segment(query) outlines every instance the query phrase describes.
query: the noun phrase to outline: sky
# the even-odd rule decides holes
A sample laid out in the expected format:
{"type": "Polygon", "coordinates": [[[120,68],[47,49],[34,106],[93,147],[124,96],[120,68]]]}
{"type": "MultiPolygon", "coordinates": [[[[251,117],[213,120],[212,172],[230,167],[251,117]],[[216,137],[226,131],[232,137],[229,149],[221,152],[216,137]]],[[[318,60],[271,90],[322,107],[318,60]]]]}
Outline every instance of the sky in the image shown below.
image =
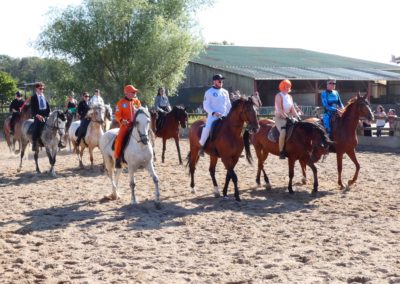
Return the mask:
{"type": "MultiPolygon", "coordinates": [[[[371,0],[367,1],[351,0],[337,0],[333,1],[315,0],[215,0],[213,5],[202,8],[195,16],[199,24],[199,29],[205,42],[220,42],[225,41],[241,46],[280,47],[287,48],[299,48],[385,63],[390,63],[391,55],[400,56],[400,48],[398,16],[400,9],[400,1],[386,0],[371,0]]],[[[2,14],[0,18],[0,53],[14,57],[41,56],[40,51],[35,51],[31,44],[37,37],[49,18],[45,15],[51,7],[63,9],[69,5],[78,5],[82,0],[1,0],[2,14]]]]}

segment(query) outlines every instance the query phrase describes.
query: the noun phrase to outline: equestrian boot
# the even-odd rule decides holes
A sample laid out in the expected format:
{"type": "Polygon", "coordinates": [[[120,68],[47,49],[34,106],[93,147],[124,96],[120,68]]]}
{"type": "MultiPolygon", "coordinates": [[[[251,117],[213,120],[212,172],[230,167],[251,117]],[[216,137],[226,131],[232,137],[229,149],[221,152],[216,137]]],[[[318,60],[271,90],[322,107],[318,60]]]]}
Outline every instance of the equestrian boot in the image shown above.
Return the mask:
{"type": "Polygon", "coordinates": [[[120,157],[116,159],[115,167],[118,169],[122,168],[121,161],[121,157],[120,157]]]}
{"type": "Polygon", "coordinates": [[[198,154],[200,157],[204,157],[204,146],[200,146],[200,148],[198,152],[198,154]]]}
{"type": "Polygon", "coordinates": [[[279,159],[285,159],[286,158],[286,154],[284,150],[282,151],[280,151],[279,154],[279,159]]]}

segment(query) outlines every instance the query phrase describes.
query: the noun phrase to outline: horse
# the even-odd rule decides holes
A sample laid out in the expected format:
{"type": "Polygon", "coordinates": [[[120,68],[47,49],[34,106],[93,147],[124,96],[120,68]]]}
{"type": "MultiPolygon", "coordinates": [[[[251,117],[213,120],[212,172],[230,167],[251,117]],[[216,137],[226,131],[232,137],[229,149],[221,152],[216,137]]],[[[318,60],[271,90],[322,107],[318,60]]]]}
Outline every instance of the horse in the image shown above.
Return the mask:
{"type": "MultiPolygon", "coordinates": [[[[307,164],[313,172],[314,180],[312,194],[316,194],[318,190],[318,183],[317,170],[315,163],[319,160],[321,156],[328,153],[329,147],[332,143],[326,133],[323,127],[317,123],[305,122],[296,122],[293,126],[293,130],[289,132],[285,145],[288,158],[289,174],[288,192],[293,195],[292,181],[294,176],[294,166],[296,161],[299,160],[303,173],[303,185],[306,181],[306,176],[305,168],[307,164]]],[[[247,161],[251,163],[252,159],[250,148],[250,141],[253,145],[258,159],[258,168],[256,178],[257,185],[260,185],[260,174],[263,173],[267,189],[271,188],[268,177],[264,169],[264,163],[270,153],[275,155],[279,155],[279,146],[277,141],[273,142],[268,139],[268,135],[274,125],[273,121],[269,120],[262,120],[260,123],[260,129],[257,133],[251,134],[246,130],[243,136],[247,161]]]]}
{"type": "MultiPolygon", "coordinates": [[[[153,159],[153,148],[149,141],[150,119],[150,115],[147,108],[143,108],[138,109],[135,115],[135,123],[130,135],[129,142],[123,151],[123,155],[127,165],[130,179],[131,197],[131,204],[136,206],[137,202],[135,194],[135,186],[136,186],[134,174],[138,169],[146,168],[152,177],[155,187],[155,202],[156,208],[160,208],[160,191],[158,183],[158,178],[154,168],[153,159]]],[[[104,198],[110,200],[115,200],[119,198],[118,189],[118,182],[122,169],[115,169],[115,160],[114,156],[113,143],[118,133],[119,128],[115,128],[106,132],[100,139],[99,147],[103,155],[107,176],[110,178],[112,187],[112,193],[104,198]]]]}
{"type": "MultiPolygon", "coordinates": [[[[64,112],[60,110],[52,111],[46,121],[40,136],[41,141],[46,150],[50,165],[50,172],[52,176],[56,177],[54,166],[56,161],[56,157],[60,141],[62,140],[65,133],[66,116],[64,112]]],[[[32,134],[27,132],[33,123],[33,119],[28,119],[22,123],[21,130],[21,148],[20,163],[19,167],[17,171],[20,172],[22,168],[22,162],[27,145],[32,141],[32,134]]],[[[36,166],[36,172],[40,174],[40,170],[38,164],[38,159],[39,147],[34,153],[34,157],[36,166]]]]}
{"type": "MultiPolygon", "coordinates": [[[[250,130],[256,132],[259,128],[256,111],[253,100],[250,98],[241,97],[233,102],[229,114],[220,123],[219,130],[214,140],[206,142],[204,149],[206,154],[210,155],[210,164],[209,171],[214,187],[214,197],[220,197],[220,191],[215,176],[215,169],[219,157],[221,159],[227,171],[223,193],[224,198],[227,198],[227,188],[231,179],[234,185],[234,194],[236,201],[240,201],[239,191],[237,183],[238,179],[234,169],[236,165],[244,147],[242,136],[243,123],[247,122],[250,130]]],[[[194,174],[199,157],[198,152],[200,148],[199,140],[201,135],[201,130],[205,123],[205,119],[201,119],[193,123],[189,130],[189,134],[190,150],[187,157],[187,166],[189,166],[191,181],[190,185],[193,193],[195,192],[194,174]]]]}
{"type": "Polygon", "coordinates": [[[10,126],[11,116],[8,116],[5,120],[3,124],[3,133],[10,151],[10,152],[14,152],[16,154],[21,151],[21,141],[20,143],[21,135],[21,128],[22,122],[30,118],[31,116],[30,103],[25,103],[27,104],[24,104],[18,117],[15,122],[14,127],[14,135],[10,135],[10,126]],[[17,141],[19,145],[19,149],[17,152],[15,145],[17,141]]]}
{"type": "Polygon", "coordinates": [[[163,126],[156,131],[156,126],[157,114],[155,111],[151,112],[151,127],[156,136],[162,138],[163,143],[162,154],[162,164],[165,160],[166,142],[167,139],[173,138],[175,142],[178,154],[179,164],[182,164],[182,160],[181,155],[179,143],[179,126],[186,128],[188,120],[188,115],[185,108],[181,106],[174,106],[171,111],[166,114],[164,118],[163,126]]]}
{"type": "Polygon", "coordinates": [[[100,138],[103,134],[103,126],[105,114],[105,110],[104,106],[99,105],[95,105],[90,109],[86,115],[86,117],[90,119],[85,137],[80,141],[80,145],[77,145],[76,140],[77,140],[76,131],[80,125],[80,121],[76,121],[72,123],[70,128],[68,134],[73,145],[74,151],[78,156],[79,162],[79,167],[84,168],[82,160],[83,153],[86,147],[89,149],[89,152],[91,164],[91,169],[93,169],[93,152],[94,148],[99,146],[99,142],[100,138]]]}
{"type": "MultiPolygon", "coordinates": [[[[68,133],[69,133],[69,129],[72,123],[72,122],[76,120],[76,114],[72,113],[70,110],[66,110],[65,112],[66,118],[65,132],[68,133]]],[[[69,135],[64,135],[64,145],[69,145],[69,149],[71,152],[71,141],[69,135]]]]}
{"type": "Polygon", "coordinates": [[[334,117],[332,125],[332,139],[335,143],[334,147],[332,147],[332,152],[336,152],[338,176],[338,184],[341,190],[347,188],[343,185],[341,176],[342,172],[342,165],[343,155],[347,154],[355,165],[356,169],[352,179],[348,181],[347,187],[350,188],[357,180],[360,166],[356,156],[355,149],[358,143],[356,131],[360,119],[365,118],[369,120],[373,120],[374,116],[371,110],[370,105],[367,99],[367,93],[362,97],[359,91],[356,96],[350,99],[344,109],[341,117],[334,117]]]}

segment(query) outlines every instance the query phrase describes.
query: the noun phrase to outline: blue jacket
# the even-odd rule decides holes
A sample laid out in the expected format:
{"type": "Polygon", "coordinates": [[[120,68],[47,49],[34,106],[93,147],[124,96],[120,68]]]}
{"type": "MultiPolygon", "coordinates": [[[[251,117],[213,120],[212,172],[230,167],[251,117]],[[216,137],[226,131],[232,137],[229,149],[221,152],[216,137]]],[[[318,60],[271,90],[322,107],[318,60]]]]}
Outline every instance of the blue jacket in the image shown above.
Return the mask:
{"type": "Polygon", "coordinates": [[[324,108],[324,112],[335,112],[339,107],[339,109],[344,108],[343,104],[341,101],[339,94],[336,90],[330,91],[326,90],[322,92],[321,96],[322,104],[324,108]]]}

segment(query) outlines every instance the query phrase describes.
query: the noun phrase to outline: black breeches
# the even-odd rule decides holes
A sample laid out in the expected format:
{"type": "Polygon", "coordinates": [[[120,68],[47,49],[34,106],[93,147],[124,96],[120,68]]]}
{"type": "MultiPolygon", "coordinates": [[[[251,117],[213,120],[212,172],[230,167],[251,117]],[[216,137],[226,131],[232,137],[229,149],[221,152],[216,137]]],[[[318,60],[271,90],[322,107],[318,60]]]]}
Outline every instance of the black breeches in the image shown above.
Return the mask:
{"type": "Polygon", "coordinates": [[[10,129],[13,130],[14,130],[15,123],[20,115],[20,113],[18,112],[13,112],[11,116],[10,123],[10,129]]]}
{"type": "Polygon", "coordinates": [[[88,126],[90,122],[90,119],[85,119],[87,118],[83,119],[82,118],[81,122],[78,135],[80,137],[84,137],[86,134],[88,126]]]}

